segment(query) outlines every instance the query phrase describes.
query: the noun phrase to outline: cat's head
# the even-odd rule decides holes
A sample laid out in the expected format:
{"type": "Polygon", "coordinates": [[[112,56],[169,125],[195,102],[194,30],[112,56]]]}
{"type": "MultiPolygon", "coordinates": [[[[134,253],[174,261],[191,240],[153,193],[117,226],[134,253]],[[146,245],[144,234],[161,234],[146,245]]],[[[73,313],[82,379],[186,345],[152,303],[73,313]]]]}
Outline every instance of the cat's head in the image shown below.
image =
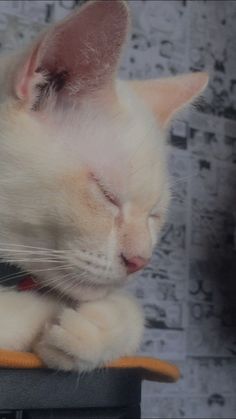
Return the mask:
{"type": "Polygon", "coordinates": [[[112,1],[91,1],[59,24],[55,25],[37,39],[33,46],[23,53],[2,59],[0,66],[1,101],[0,106],[0,155],[0,228],[2,236],[0,248],[3,257],[34,273],[39,280],[69,295],[78,297],[81,292],[81,286],[93,289],[106,288],[120,284],[132,273],[142,268],[148,263],[159,232],[164,221],[169,199],[168,177],[166,171],[165,134],[167,124],[172,116],[201,92],[207,83],[207,74],[199,73],[159,80],[126,82],[116,81],[116,73],[129,25],[129,13],[125,2],[120,0],[112,1]]]}

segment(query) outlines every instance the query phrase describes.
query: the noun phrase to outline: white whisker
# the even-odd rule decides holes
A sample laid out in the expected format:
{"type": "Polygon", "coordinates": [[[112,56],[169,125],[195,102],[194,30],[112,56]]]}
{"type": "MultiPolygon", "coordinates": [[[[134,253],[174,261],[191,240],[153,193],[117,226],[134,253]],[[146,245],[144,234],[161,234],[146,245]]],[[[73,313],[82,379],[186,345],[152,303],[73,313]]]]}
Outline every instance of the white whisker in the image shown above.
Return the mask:
{"type": "Polygon", "coordinates": [[[40,262],[41,263],[58,263],[59,261],[55,259],[43,259],[39,258],[33,259],[32,258],[16,259],[6,258],[8,259],[4,259],[4,262],[13,263],[19,263],[23,262],[36,263],[40,262]]]}
{"type": "Polygon", "coordinates": [[[30,272],[26,270],[21,271],[17,273],[10,274],[6,276],[1,277],[0,280],[0,284],[2,284],[3,283],[19,277],[22,277],[27,274],[28,275],[33,275],[36,273],[51,271],[59,270],[60,271],[62,269],[69,269],[70,267],[71,266],[63,265],[51,268],[47,268],[43,269],[34,270],[33,274],[30,272]]]}

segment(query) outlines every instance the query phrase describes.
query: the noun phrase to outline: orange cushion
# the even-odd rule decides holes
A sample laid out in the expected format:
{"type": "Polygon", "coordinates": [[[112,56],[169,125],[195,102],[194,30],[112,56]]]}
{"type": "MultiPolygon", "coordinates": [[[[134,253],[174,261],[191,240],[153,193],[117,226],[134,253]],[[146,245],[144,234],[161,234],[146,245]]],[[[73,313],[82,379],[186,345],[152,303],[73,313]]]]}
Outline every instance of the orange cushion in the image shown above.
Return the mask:
{"type": "MultiPolygon", "coordinates": [[[[144,357],[125,357],[112,362],[107,365],[108,368],[124,368],[129,369],[136,368],[140,369],[143,380],[149,380],[163,382],[175,382],[180,378],[180,373],[177,367],[167,362],[159,360],[154,358],[144,357]]],[[[26,352],[18,352],[0,349],[0,368],[19,368],[26,369],[45,368],[45,366],[40,358],[36,355],[32,353],[26,352]]]]}

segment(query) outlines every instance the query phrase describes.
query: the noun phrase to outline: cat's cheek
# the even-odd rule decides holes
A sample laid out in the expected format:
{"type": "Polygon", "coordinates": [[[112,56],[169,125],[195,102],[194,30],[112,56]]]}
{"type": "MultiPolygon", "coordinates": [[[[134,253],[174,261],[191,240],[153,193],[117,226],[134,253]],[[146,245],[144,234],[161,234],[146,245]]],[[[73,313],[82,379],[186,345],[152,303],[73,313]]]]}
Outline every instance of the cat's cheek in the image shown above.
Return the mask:
{"type": "Polygon", "coordinates": [[[163,225],[164,221],[162,216],[158,217],[149,217],[149,218],[148,222],[151,239],[152,245],[152,249],[154,248],[157,243],[159,239],[161,229],[163,225]]]}
{"type": "Polygon", "coordinates": [[[149,217],[148,222],[149,230],[151,238],[152,248],[156,245],[157,241],[157,231],[158,233],[157,224],[157,220],[152,217],[149,217]]]}

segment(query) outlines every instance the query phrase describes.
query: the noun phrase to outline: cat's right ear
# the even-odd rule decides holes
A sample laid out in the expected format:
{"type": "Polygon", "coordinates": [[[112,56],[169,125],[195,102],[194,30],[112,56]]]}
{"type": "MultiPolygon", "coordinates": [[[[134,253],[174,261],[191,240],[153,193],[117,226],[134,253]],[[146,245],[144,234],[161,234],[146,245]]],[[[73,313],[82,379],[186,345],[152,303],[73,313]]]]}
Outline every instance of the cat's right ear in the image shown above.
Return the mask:
{"type": "Polygon", "coordinates": [[[129,82],[141,98],[146,102],[153,112],[159,122],[160,126],[164,128],[175,114],[182,109],[200,95],[207,86],[209,78],[208,74],[204,72],[194,72],[196,73],[185,74],[172,77],[163,78],[158,80],[133,81],[129,82]]]}
{"type": "Polygon", "coordinates": [[[13,95],[29,109],[39,110],[43,108],[51,97],[56,104],[79,100],[82,96],[91,94],[113,85],[114,80],[122,48],[125,41],[129,23],[129,13],[125,0],[94,0],[88,2],[67,18],[55,25],[39,38],[29,52],[22,56],[13,80],[14,90],[13,95]]]}

